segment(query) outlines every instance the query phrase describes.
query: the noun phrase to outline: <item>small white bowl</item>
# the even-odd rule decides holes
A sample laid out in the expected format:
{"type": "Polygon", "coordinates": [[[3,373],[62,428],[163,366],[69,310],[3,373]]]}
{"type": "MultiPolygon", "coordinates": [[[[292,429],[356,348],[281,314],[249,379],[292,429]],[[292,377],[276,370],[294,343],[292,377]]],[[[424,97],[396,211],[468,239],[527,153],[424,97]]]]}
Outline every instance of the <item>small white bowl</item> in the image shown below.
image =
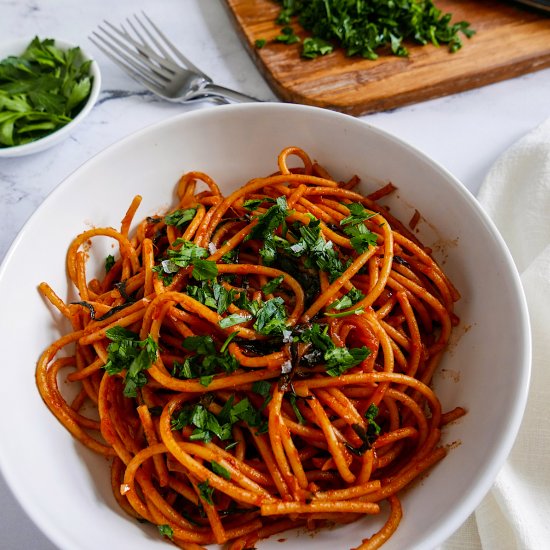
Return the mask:
{"type": "MultiPolygon", "coordinates": [[[[101,77],[99,68],[97,62],[80,47],[81,53],[84,60],[92,60],[90,70],[90,74],[93,78],[90,94],[84,106],[75,118],[69,123],[57,130],[39,139],[25,144],[8,147],[0,147],[0,158],[13,157],[22,156],[43,151],[67,138],[89,113],[94,105],[100,92],[101,84],[101,77]]],[[[32,39],[28,38],[0,44],[0,59],[4,59],[11,55],[19,55],[23,53],[32,39]]],[[[75,44],[55,39],[55,46],[64,51],[77,46],[75,44]]]]}

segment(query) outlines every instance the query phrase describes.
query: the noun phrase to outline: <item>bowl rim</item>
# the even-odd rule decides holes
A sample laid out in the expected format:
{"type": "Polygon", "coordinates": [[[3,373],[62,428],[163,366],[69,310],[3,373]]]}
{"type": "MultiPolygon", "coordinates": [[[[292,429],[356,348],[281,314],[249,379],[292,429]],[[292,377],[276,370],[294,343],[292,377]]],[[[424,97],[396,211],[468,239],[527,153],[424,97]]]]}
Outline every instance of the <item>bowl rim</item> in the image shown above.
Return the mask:
{"type": "MultiPolygon", "coordinates": [[[[42,151],[54,145],[67,137],[84,118],[89,114],[96,102],[101,89],[101,73],[97,61],[90,55],[86,49],[72,42],[61,39],[53,38],[55,46],[64,51],[74,47],[79,47],[84,60],[91,60],[90,74],[93,78],[91,90],[86,102],[78,114],[69,123],[55,131],[37,140],[25,144],[5,147],[0,147],[0,158],[15,157],[22,156],[42,151]]],[[[18,55],[17,52],[22,53],[34,37],[33,38],[18,39],[0,43],[0,56],[2,59],[10,55],[18,55]]]]}
{"type": "MultiPolygon", "coordinates": [[[[522,363],[518,367],[522,369],[521,384],[506,416],[511,420],[505,433],[494,446],[490,459],[483,465],[468,495],[458,501],[454,512],[438,523],[422,542],[422,550],[442,543],[458,529],[481,502],[490,489],[513,447],[520,427],[527,402],[531,372],[532,353],[531,346],[531,330],[526,298],[518,271],[508,247],[495,224],[471,192],[450,172],[427,154],[391,132],[374,126],[368,122],[348,115],[312,106],[271,102],[263,103],[222,105],[214,108],[185,112],[161,121],[153,123],[122,138],[91,157],[65,178],[49,195],[30,217],[11,245],[0,267],[0,282],[13,254],[27,227],[52,196],[63,192],[66,187],[73,185],[73,180],[82,170],[89,169],[104,158],[125,147],[132,141],[152,132],[156,132],[173,125],[186,125],[181,122],[194,118],[217,116],[216,112],[231,110],[257,110],[272,109],[286,111],[315,111],[321,116],[341,121],[345,119],[349,124],[366,126],[369,131],[406,149],[421,159],[453,185],[458,193],[462,195],[473,208],[491,235],[502,256],[515,288],[522,330],[516,337],[523,344],[522,363]]],[[[70,542],[64,533],[43,519],[34,505],[12,480],[3,452],[0,446],[0,467],[10,488],[33,521],[52,541],[69,548],[70,542]]]]}

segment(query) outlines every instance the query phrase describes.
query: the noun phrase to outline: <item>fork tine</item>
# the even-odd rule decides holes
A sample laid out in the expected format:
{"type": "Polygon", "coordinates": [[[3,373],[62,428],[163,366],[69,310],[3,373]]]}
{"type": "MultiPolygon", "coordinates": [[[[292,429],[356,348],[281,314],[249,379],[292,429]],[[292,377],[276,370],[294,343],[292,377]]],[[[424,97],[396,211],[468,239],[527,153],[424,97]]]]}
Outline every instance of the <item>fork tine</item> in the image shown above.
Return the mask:
{"type": "MultiPolygon", "coordinates": [[[[159,51],[161,55],[162,55],[171,62],[177,65],[176,60],[166,50],[143,24],[134,13],[134,17],[137,22],[145,32],[153,44],[159,51]]],[[[143,37],[139,30],[137,29],[129,18],[127,18],[127,22],[137,37],[141,40],[143,44],[147,44],[147,41],[143,37]]]]}
{"type": "MultiPolygon", "coordinates": [[[[171,50],[174,55],[188,68],[196,72],[206,78],[210,80],[210,78],[187,58],[177,49],[174,45],[160,30],[144,11],[141,12],[143,16],[164,42],[171,50]]],[[[152,38],[151,34],[147,30],[143,23],[135,16],[134,16],[140,24],[152,38]]]]}
{"type": "Polygon", "coordinates": [[[144,63],[147,61],[147,65],[154,70],[161,68],[169,72],[169,74],[163,75],[167,78],[171,78],[180,68],[174,61],[161,57],[151,48],[147,44],[140,35],[141,43],[136,40],[122,27],[122,30],[116,27],[108,21],[103,21],[109,28],[122,38],[121,40],[111,34],[100,26],[99,29],[107,35],[123,49],[144,63]],[[129,48],[127,43],[131,44],[138,52],[139,56],[129,48]],[[150,62],[154,60],[158,65],[150,62]]]}
{"type": "Polygon", "coordinates": [[[152,70],[157,68],[155,66],[151,67],[148,60],[143,58],[141,55],[136,55],[122,43],[118,41],[112,36],[100,27],[99,29],[105,33],[108,38],[115,41],[115,43],[110,43],[104,36],[94,33],[98,40],[102,42],[106,48],[110,49],[111,55],[116,55],[129,65],[149,79],[159,85],[164,84],[169,81],[169,77],[163,74],[158,70],[152,70]]]}
{"type": "Polygon", "coordinates": [[[131,58],[126,55],[111,44],[110,44],[100,35],[94,31],[92,36],[89,37],[90,41],[96,45],[102,52],[118,66],[133,78],[151,91],[160,95],[163,95],[162,83],[155,79],[153,74],[149,72],[144,72],[142,67],[131,58]]]}

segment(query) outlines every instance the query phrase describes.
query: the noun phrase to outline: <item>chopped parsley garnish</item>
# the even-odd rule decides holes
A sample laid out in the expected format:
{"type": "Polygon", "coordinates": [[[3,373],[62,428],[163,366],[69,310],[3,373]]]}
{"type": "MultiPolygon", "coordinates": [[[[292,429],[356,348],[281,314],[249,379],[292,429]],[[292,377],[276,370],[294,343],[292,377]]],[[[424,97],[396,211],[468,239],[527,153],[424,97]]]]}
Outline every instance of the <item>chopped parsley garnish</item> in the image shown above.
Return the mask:
{"type": "Polygon", "coordinates": [[[300,38],[295,33],[292,27],[288,26],[284,26],[281,30],[280,34],[275,37],[275,41],[287,44],[292,44],[300,41],[300,38]]]}
{"type": "Polygon", "coordinates": [[[333,45],[325,40],[318,38],[309,37],[304,39],[303,44],[301,55],[305,58],[309,59],[313,59],[319,56],[323,56],[331,53],[334,49],[333,45]]]}
{"type": "Polygon", "coordinates": [[[354,454],[360,456],[364,454],[364,452],[371,448],[380,434],[381,428],[375,420],[379,412],[378,408],[375,404],[371,403],[364,415],[367,421],[366,430],[361,424],[353,424],[352,428],[362,442],[361,446],[357,448],[345,443],[346,448],[354,454]]]}
{"type": "Polygon", "coordinates": [[[256,39],[255,42],[255,47],[259,49],[263,48],[266,45],[267,41],[266,39],[256,39]]]}
{"type": "Polygon", "coordinates": [[[259,252],[265,264],[269,265],[284,260],[285,255],[296,258],[302,258],[306,269],[318,269],[328,273],[331,282],[344,272],[347,266],[343,264],[333,246],[332,241],[325,240],[321,234],[320,221],[310,214],[308,225],[296,222],[289,229],[286,224],[286,219],[292,212],[288,210],[285,196],[281,196],[277,199],[275,204],[257,218],[258,222],[253,228],[245,240],[252,239],[261,240],[263,244],[259,252]],[[280,226],[282,237],[276,233],[280,226]]]}
{"type": "Polygon", "coordinates": [[[169,214],[164,217],[164,222],[168,225],[177,227],[181,227],[190,221],[195,217],[197,209],[193,208],[186,209],[179,209],[169,214]]]}
{"type": "Polygon", "coordinates": [[[274,260],[276,252],[275,239],[275,232],[285,221],[289,213],[285,196],[277,197],[275,204],[257,218],[257,224],[251,230],[245,239],[258,239],[263,241],[263,245],[259,252],[265,262],[269,264],[274,260]]]}
{"type": "Polygon", "coordinates": [[[252,316],[248,314],[240,314],[236,313],[225,317],[221,319],[218,323],[219,326],[224,329],[229,328],[235,325],[244,323],[251,320],[252,316]]]}
{"type": "Polygon", "coordinates": [[[213,506],[213,501],[212,497],[213,497],[214,488],[210,486],[208,478],[206,480],[198,484],[197,486],[199,490],[200,496],[204,501],[213,506]]]}
{"type": "Polygon", "coordinates": [[[232,326],[246,322],[254,318],[253,328],[262,335],[274,335],[281,334],[286,329],[287,315],[283,298],[277,297],[265,301],[257,300],[249,300],[243,291],[234,303],[239,307],[252,315],[237,313],[229,315],[221,319],[218,323],[221,328],[228,328],[232,326]]]}
{"type": "Polygon", "coordinates": [[[341,220],[340,225],[344,226],[349,224],[354,225],[361,223],[375,216],[375,213],[369,211],[364,208],[362,204],[358,203],[352,203],[344,205],[350,210],[350,215],[345,218],[341,220]]]}
{"type": "Polygon", "coordinates": [[[218,269],[216,263],[213,261],[201,259],[195,259],[193,263],[192,277],[198,280],[202,281],[214,279],[218,274],[218,269]]]}
{"type": "Polygon", "coordinates": [[[141,342],[137,334],[120,326],[116,326],[106,330],[106,335],[111,342],[107,347],[108,356],[108,360],[104,367],[107,373],[111,375],[118,374],[125,370],[124,385],[123,394],[127,397],[136,397],[138,388],[143,387],[147,382],[147,378],[144,371],[150,368],[157,356],[158,346],[156,342],[149,336],[141,342]]]}
{"type": "Polygon", "coordinates": [[[333,247],[332,241],[325,241],[321,234],[320,225],[320,221],[316,219],[310,221],[308,225],[299,227],[300,239],[297,244],[303,246],[306,253],[306,267],[315,267],[328,273],[331,282],[345,271],[345,267],[333,247]]]}
{"type": "Polygon", "coordinates": [[[109,255],[105,258],[105,262],[104,264],[105,268],[105,272],[107,273],[111,270],[115,263],[115,259],[113,255],[109,255]]]}
{"type": "Polygon", "coordinates": [[[193,336],[185,338],[182,345],[186,349],[195,353],[189,356],[182,362],[175,361],[172,368],[172,376],[181,379],[193,379],[198,378],[200,383],[206,387],[210,384],[215,374],[219,372],[230,373],[234,372],[240,365],[237,361],[227,350],[229,343],[237,334],[233,332],[223,345],[219,352],[217,351],[213,340],[211,336],[193,336]]]}
{"type": "Polygon", "coordinates": [[[253,326],[256,331],[263,335],[280,334],[286,329],[286,324],[287,316],[283,299],[279,297],[275,297],[263,303],[255,314],[256,320],[253,326]]]}
{"type": "Polygon", "coordinates": [[[210,442],[215,436],[223,442],[232,438],[232,426],[240,421],[244,421],[251,427],[258,428],[257,433],[265,433],[267,429],[267,422],[262,415],[260,410],[256,409],[246,397],[235,403],[235,397],[233,394],[224,405],[221,411],[216,415],[210,411],[201,403],[184,406],[171,420],[171,430],[180,430],[187,426],[191,426],[195,428],[189,438],[189,440],[210,442]]]}
{"type": "Polygon", "coordinates": [[[364,415],[368,422],[368,431],[372,431],[373,435],[379,435],[381,428],[376,422],[375,420],[379,413],[379,408],[375,404],[371,403],[368,408],[364,415]]]}
{"type": "Polygon", "coordinates": [[[190,436],[190,440],[194,440],[203,441],[207,443],[216,437],[223,441],[227,440],[231,438],[231,430],[232,424],[228,423],[220,423],[217,416],[200,403],[193,405],[188,405],[181,409],[171,420],[171,426],[172,430],[180,430],[189,425],[196,427],[190,436]]]}
{"type": "Polygon", "coordinates": [[[200,286],[193,285],[189,285],[185,288],[185,292],[190,296],[210,308],[214,309],[220,314],[224,313],[235,300],[238,293],[234,289],[228,290],[222,285],[215,280],[211,281],[202,281],[200,286]]]}
{"type": "Polygon", "coordinates": [[[289,393],[288,396],[290,404],[294,412],[299,423],[299,424],[303,425],[307,424],[305,419],[301,413],[296,403],[297,397],[294,393],[289,393]]]}
{"type": "Polygon", "coordinates": [[[272,294],[280,285],[284,279],[284,275],[281,275],[274,278],[263,286],[262,288],[262,292],[266,295],[268,294],[272,294]]]}
{"type": "Polygon", "coordinates": [[[342,220],[340,224],[343,228],[345,234],[350,237],[350,243],[358,253],[363,253],[371,246],[376,246],[377,242],[377,234],[372,232],[364,225],[364,221],[374,216],[375,214],[367,210],[359,203],[345,204],[350,211],[350,215],[342,220]]]}
{"type": "Polygon", "coordinates": [[[231,480],[231,475],[229,471],[223,466],[217,462],[215,461],[210,461],[210,466],[213,472],[227,480],[231,480]]]}
{"type": "Polygon", "coordinates": [[[328,324],[323,329],[320,324],[314,323],[311,327],[304,330],[300,336],[300,341],[311,344],[322,353],[322,359],[324,360],[327,374],[334,377],[339,376],[349,369],[359,364],[371,354],[370,350],[365,346],[358,348],[337,347],[328,334],[328,324]]]}
{"type": "Polygon", "coordinates": [[[326,312],[325,315],[329,317],[335,318],[339,318],[355,314],[360,314],[364,312],[365,311],[363,307],[358,307],[356,308],[336,313],[330,313],[326,312]]]}
{"type": "Polygon", "coordinates": [[[367,421],[367,425],[366,429],[362,426],[358,424],[351,425],[355,433],[356,433],[363,443],[359,448],[355,448],[346,443],[346,447],[354,454],[361,456],[367,450],[371,448],[380,434],[381,428],[376,422],[375,419],[379,413],[379,409],[375,404],[371,403],[364,415],[367,421]]]}
{"type": "MultiPolygon", "coordinates": [[[[386,47],[396,56],[408,56],[408,51],[403,42],[408,40],[423,45],[431,43],[437,46],[442,43],[448,44],[449,49],[452,53],[462,47],[460,33],[469,38],[475,33],[466,21],[451,23],[452,14],[444,14],[434,4],[433,0],[373,0],[369,1],[343,0],[278,0],[282,7],[276,22],[281,25],[288,26],[292,16],[296,15],[301,26],[312,33],[312,39],[322,39],[343,48],[348,56],[358,55],[370,59],[376,59],[380,48],[386,47]]],[[[324,53],[322,48],[303,45],[302,54],[310,58],[324,53]]]]}
{"type": "Polygon", "coordinates": [[[157,525],[159,533],[163,536],[165,536],[171,540],[173,540],[173,534],[174,534],[173,530],[171,526],[167,524],[157,525]]]}
{"type": "Polygon", "coordinates": [[[253,391],[258,394],[265,398],[266,398],[270,395],[271,391],[272,384],[270,382],[263,380],[259,381],[257,381],[253,383],[252,388],[253,391]]]}
{"type": "Polygon", "coordinates": [[[338,318],[339,317],[343,317],[348,315],[357,314],[364,312],[363,307],[358,307],[354,309],[348,309],[365,297],[363,293],[356,288],[352,288],[348,293],[328,306],[329,312],[325,312],[326,316],[338,318]],[[342,310],[348,310],[346,311],[340,311],[342,310]]]}
{"type": "Polygon", "coordinates": [[[264,197],[260,199],[249,199],[245,201],[244,200],[243,207],[246,209],[250,211],[254,211],[255,210],[263,204],[266,203],[273,203],[277,202],[273,199],[268,197],[264,197]]]}
{"type": "Polygon", "coordinates": [[[183,239],[176,239],[172,245],[178,248],[170,248],[167,252],[167,258],[161,261],[160,265],[154,267],[153,270],[160,274],[173,274],[177,272],[183,267],[193,266],[192,277],[201,281],[213,279],[217,276],[218,270],[215,262],[203,259],[210,254],[205,248],[200,247],[194,243],[183,239]]]}
{"type": "Polygon", "coordinates": [[[330,308],[338,311],[349,308],[364,298],[365,296],[361,291],[356,288],[352,288],[343,296],[339,299],[333,302],[329,307],[330,308]]]}

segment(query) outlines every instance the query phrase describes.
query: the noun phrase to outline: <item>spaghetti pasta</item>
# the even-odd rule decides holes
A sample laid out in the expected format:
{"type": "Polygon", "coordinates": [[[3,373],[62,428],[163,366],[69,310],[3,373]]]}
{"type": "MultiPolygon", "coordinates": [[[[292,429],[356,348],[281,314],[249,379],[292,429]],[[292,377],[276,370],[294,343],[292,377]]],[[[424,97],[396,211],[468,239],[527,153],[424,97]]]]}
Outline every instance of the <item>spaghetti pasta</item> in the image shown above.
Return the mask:
{"type": "Polygon", "coordinates": [[[446,455],[439,443],[441,426],[466,413],[461,407],[445,413],[429,384],[458,321],[452,307],[460,295],[428,251],[407,229],[376,201],[394,190],[391,184],[366,197],[353,190],[359,179],[338,183],[300,148],[288,147],[279,154],[277,173],[253,179],[226,197],[210,177],[198,171],[183,175],[177,186],[178,203],[165,215],[145,218],[131,229],[141,198],[134,198],[119,228],[94,228],[76,236],[67,253],[67,271],[80,296],[78,302],[66,303],[44,282],[38,289],[71,324],[72,331],[51,344],[37,362],[36,382],[44,402],[68,431],[86,447],[111,459],[111,482],[117,503],[131,516],[158,525],[160,533],[181,548],[199,548],[215,542],[234,550],[250,548],[260,539],[293,527],[317,528],[330,523],[346,523],[390,509],[382,529],[362,542],[360,548],[379,548],[397,528],[401,517],[400,491],[446,455]],[[114,239],[120,255],[106,259],[106,273],[98,279],[87,274],[85,244],[98,237],[114,239]],[[67,381],[78,389],[75,400],[68,402],[60,390],[60,372],[68,370],[67,381]],[[289,156],[299,157],[303,167],[289,169],[289,156]],[[86,416],[91,404],[98,418],[86,416]]]}

